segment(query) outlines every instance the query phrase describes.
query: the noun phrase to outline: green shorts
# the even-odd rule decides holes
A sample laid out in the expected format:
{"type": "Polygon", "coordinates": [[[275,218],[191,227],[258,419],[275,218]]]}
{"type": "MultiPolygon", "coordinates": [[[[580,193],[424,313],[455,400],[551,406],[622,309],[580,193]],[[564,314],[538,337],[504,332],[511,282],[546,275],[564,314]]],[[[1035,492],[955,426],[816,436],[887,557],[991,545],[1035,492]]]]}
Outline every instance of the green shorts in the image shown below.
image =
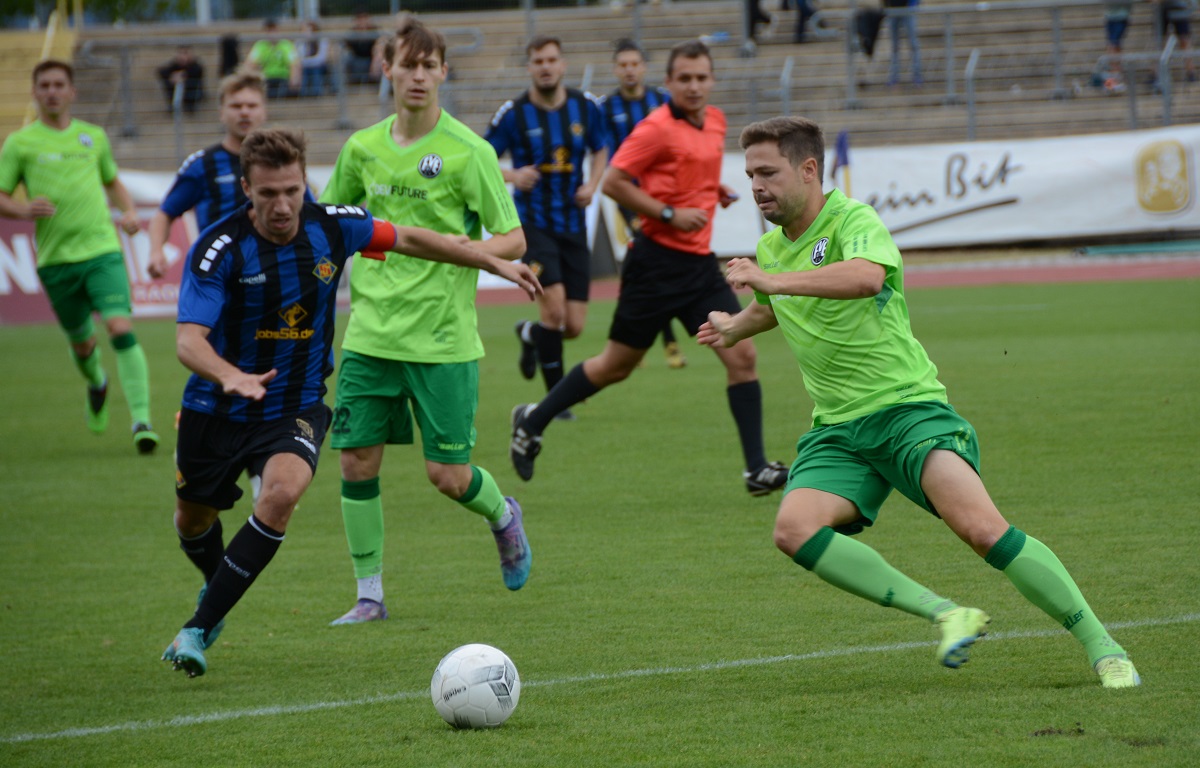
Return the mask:
{"type": "Polygon", "coordinates": [[[812,488],[835,494],[855,503],[861,515],[857,522],[835,529],[840,533],[852,535],[873,524],[884,501],[894,489],[936,516],[937,512],[921,490],[920,479],[925,459],[932,449],[944,449],[954,451],[979,472],[979,447],[974,428],[945,402],[928,401],[895,405],[845,423],[814,428],[800,438],[785,493],[797,488],[812,488]]]}
{"type": "Polygon", "coordinates": [[[131,292],[123,255],[119,252],[112,252],[81,262],[46,266],[38,269],[38,274],[60,324],[72,342],[82,341],[91,336],[93,330],[91,315],[96,311],[106,320],[113,317],[129,317],[131,313],[131,292]]]}
{"type": "Polygon", "coordinates": [[[367,447],[384,444],[410,444],[414,442],[413,415],[421,432],[425,459],[444,464],[467,464],[476,441],[474,422],[478,400],[478,362],[430,364],[396,361],[343,351],[337,382],[337,393],[331,432],[331,446],[336,449],[367,447]]]}

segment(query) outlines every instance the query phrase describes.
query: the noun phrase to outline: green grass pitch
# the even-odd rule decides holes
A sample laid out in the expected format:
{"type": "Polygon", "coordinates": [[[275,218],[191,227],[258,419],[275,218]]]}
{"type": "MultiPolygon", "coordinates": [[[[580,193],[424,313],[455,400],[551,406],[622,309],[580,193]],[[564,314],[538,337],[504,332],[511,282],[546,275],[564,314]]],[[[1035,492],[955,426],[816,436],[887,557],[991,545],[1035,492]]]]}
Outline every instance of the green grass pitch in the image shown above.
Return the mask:
{"type": "MultiPolygon", "coordinates": [[[[172,323],[142,320],[136,327],[152,364],[155,419],[167,442],[154,457],[135,455],[119,388],[113,388],[110,432],[95,438],[84,428],[82,384],[56,327],[0,328],[0,764],[7,766],[843,766],[1190,766],[1200,764],[1200,565],[1200,281],[912,290],[913,327],[938,365],[953,402],[981,433],[984,479],[1009,520],[1052,546],[1137,663],[1145,684],[1138,690],[1104,691],[1077,644],[932,517],[895,495],[864,539],[903,571],[957,601],[989,610],[993,635],[976,645],[970,665],[953,672],[934,664],[934,630],[916,618],[845,595],[785,559],[770,543],[777,498],[751,499],[740,482],[740,456],[725,400],[723,372],[712,353],[685,342],[689,366],[669,371],[658,348],[631,379],[577,407],[578,422],[551,425],[533,482],[523,485],[507,463],[508,417],[512,404],[540,399],[543,387],[518,375],[512,322],[533,312],[530,305],[481,308],[485,346],[475,460],[523,503],[535,560],[529,584],[517,594],[504,589],[486,524],[436,494],[413,447],[389,447],[382,477],[387,523],[385,587],[391,620],[363,627],[327,627],[354,602],[354,585],[341,524],[336,452],[329,449],[273,563],[232,613],[202,679],[174,673],[158,657],[192,609],[200,580],[173,534],[172,419],[186,375],[174,356],[172,323]],[[442,654],[467,641],[495,644],[512,656],[524,680],[520,706],[504,728],[456,733],[437,716],[428,698],[429,677],[442,654]]],[[[759,339],[769,456],[788,461],[812,410],[793,360],[778,332],[759,339]]],[[[566,345],[569,366],[601,349],[613,304],[595,302],[585,336],[566,345]]],[[[249,514],[243,503],[223,516],[229,536],[249,514]]]]}

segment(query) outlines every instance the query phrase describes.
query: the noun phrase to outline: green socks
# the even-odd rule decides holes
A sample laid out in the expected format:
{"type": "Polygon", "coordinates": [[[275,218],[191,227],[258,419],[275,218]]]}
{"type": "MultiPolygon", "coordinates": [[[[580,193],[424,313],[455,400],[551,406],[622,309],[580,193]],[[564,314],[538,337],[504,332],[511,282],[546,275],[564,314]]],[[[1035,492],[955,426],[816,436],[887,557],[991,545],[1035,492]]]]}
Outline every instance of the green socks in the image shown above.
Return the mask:
{"type": "Polygon", "coordinates": [[[1011,526],[988,553],[985,561],[1004,573],[1023,596],[1067,629],[1084,647],[1092,664],[1104,656],[1125,655],[1124,649],[1111,638],[1099,620],[1094,615],[1073,579],[1053,552],[1041,542],[1011,526]]]}
{"type": "Polygon", "coordinates": [[[78,369],[91,387],[98,389],[105,383],[106,378],[101,362],[101,352],[99,344],[95,344],[92,353],[85,358],[81,358],[75,353],[74,348],[70,348],[72,359],[78,369]]]}
{"type": "MultiPolygon", "coordinates": [[[[113,337],[112,344],[116,351],[118,375],[133,421],[151,424],[150,409],[150,391],[148,366],[143,348],[138,343],[133,333],[128,333],[113,337]]],[[[98,358],[98,353],[92,356],[98,358]]]]}
{"type": "Polygon", "coordinates": [[[472,479],[466,492],[456,501],[462,506],[474,513],[482,516],[490,522],[498,522],[508,509],[502,493],[494,479],[485,469],[471,465],[472,479]]]}
{"type": "Polygon", "coordinates": [[[341,504],[345,531],[356,578],[360,579],[381,573],[383,561],[384,523],[379,477],[363,481],[342,481],[341,504]]]}
{"type": "Polygon", "coordinates": [[[833,586],[886,607],[894,607],[932,622],[937,615],[956,607],[955,603],[939,596],[892,567],[872,548],[847,536],[835,533],[831,528],[824,527],[799,549],[792,559],[833,586]]]}

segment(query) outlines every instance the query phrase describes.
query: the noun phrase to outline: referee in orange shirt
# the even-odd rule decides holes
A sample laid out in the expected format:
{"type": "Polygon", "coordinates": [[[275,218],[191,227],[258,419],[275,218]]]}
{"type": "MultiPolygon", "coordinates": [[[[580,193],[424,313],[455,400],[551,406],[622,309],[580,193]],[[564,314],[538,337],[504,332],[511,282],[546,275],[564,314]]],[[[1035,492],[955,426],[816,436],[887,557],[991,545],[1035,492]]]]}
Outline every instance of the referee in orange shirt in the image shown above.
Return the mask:
{"type": "MultiPolygon", "coordinates": [[[[707,103],[714,83],[712,58],[705,44],[693,40],[674,47],[668,57],[666,84],[672,100],[649,114],[628,136],[612,159],[601,189],[620,205],[641,215],[642,227],[625,257],[618,303],[604,351],[578,365],[537,404],[518,405],[513,409],[510,458],[521,479],[529,480],[542,445],[542,434],[554,416],[632,374],[664,325],[675,317],[693,337],[711,311],[740,312],[741,306],[710,249],[713,216],[718,203],[725,208],[737,198],[720,180],[726,123],[723,112],[707,103]]],[[[740,437],[745,466],[742,476],[751,495],[765,495],[785,485],[788,466],[766,460],[762,434],[762,394],[756,370],[756,348],[746,340],[728,348],[713,348],[727,370],[727,398],[740,437]]]]}

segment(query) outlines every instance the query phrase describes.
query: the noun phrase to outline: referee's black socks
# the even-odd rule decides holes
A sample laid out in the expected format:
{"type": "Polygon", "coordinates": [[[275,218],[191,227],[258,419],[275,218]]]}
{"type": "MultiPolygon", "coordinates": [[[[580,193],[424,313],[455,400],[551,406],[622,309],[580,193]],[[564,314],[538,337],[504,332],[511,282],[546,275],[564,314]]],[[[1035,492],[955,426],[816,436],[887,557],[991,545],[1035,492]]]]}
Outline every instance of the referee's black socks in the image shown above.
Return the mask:
{"type": "Polygon", "coordinates": [[[586,376],[581,362],[575,366],[546,396],[528,416],[522,426],[528,434],[540,435],[557,414],[586,399],[597,393],[599,389],[586,376]]]}
{"type": "Polygon", "coordinates": [[[762,391],[758,379],[727,387],[728,401],[740,438],[746,469],[752,472],[766,465],[762,423],[762,391]]]}

